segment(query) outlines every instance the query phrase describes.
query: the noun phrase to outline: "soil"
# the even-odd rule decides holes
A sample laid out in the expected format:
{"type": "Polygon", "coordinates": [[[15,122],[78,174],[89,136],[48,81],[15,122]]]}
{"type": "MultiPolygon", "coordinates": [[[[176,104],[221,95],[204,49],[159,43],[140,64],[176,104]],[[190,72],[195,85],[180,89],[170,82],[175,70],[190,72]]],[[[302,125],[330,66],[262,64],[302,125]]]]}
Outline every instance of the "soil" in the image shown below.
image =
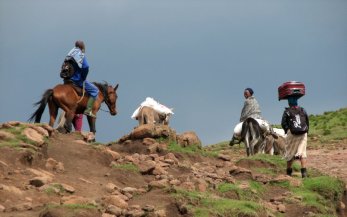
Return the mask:
{"type": "MultiPolygon", "coordinates": [[[[143,175],[110,167],[112,161],[111,156],[101,151],[95,146],[87,145],[79,141],[79,135],[75,134],[64,135],[60,134],[56,134],[50,140],[46,150],[42,153],[29,153],[2,147],[0,153],[0,204],[10,210],[5,212],[0,213],[1,217],[30,217],[45,216],[69,216],[68,211],[64,209],[52,209],[50,214],[44,215],[43,210],[46,204],[60,204],[62,196],[68,195],[50,194],[44,193],[37,188],[29,185],[29,180],[35,176],[27,169],[46,170],[45,163],[47,158],[51,158],[64,164],[64,173],[51,172],[54,176],[54,182],[66,184],[76,189],[74,194],[86,198],[90,198],[99,201],[103,196],[108,194],[104,187],[110,182],[121,188],[127,187],[142,188],[146,188],[147,184],[155,179],[155,176],[143,175]],[[9,192],[1,189],[1,186],[15,186],[18,190],[15,189],[9,192]],[[26,209],[26,203],[31,203],[30,208],[26,209]]],[[[311,168],[315,168],[324,173],[341,178],[347,184],[347,139],[334,144],[324,147],[309,148],[308,153],[307,166],[309,173],[311,168]]],[[[161,209],[166,210],[167,217],[183,216],[178,210],[174,200],[167,191],[166,189],[154,189],[144,194],[140,194],[128,201],[129,206],[136,205],[142,207],[149,205],[154,206],[156,210],[161,209]]],[[[199,162],[203,162],[207,160],[216,161],[211,163],[219,163],[223,162],[222,160],[207,158],[195,155],[191,155],[175,154],[179,161],[186,161],[190,163],[199,162]]],[[[170,175],[181,178],[190,175],[191,171],[186,167],[173,167],[168,170],[170,175]]],[[[121,148],[115,145],[109,148],[117,151],[121,154],[127,154],[135,150],[143,151],[140,144],[134,143],[134,146],[121,148]]],[[[297,207],[287,207],[288,212],[283,215],[289,217],[298,216],[301,210],[297,207]]],[[[274,187],[265,197],[272,198],[277,195],[285,193],[283,189],[274,187]]],[[[83,210],[72,216],[101,216],[101,212],[92,213],[96,211],[87,213],[83,210]]],[[[246,155],[241,151],[232,155],[232,163],[241,157],[246,155]]],[[[341,216],[347,216],[347,213],[341,213],[341,216]]],[[[234,194],[227,197],[236,198],[234,194]]],[[[244,162],[245,166],[250,167],[244,162]]]]}

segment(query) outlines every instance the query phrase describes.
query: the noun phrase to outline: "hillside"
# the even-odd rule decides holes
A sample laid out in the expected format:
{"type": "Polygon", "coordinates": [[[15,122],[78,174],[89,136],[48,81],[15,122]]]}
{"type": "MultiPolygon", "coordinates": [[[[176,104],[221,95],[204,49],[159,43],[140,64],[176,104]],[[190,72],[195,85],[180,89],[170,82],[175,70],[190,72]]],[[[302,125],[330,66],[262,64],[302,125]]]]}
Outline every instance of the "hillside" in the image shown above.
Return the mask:
{"type": "Polygon", "coordinates": [[[299,165],[295,165],[293,178],[285,175],[285,163],[280,157],[261,154],[247,158],[242,146],[228,147],[225,142],[203,148],[195,143],[199,141],[192,139],[192,133],[186,136],[176,135],[174,129],[153,127],[149,131],[146,127],[139,128],[110,144],[86,143],[83,135],[76,133],[64,135],[43,124],[35,125],[15,121],[1,124],[0,129],[0,216],[33,217],[60,217],[77,216],[81,217],[148,216],[158,217],[171,216],[257,216],[261,217],[270,216],[346,216],[345,202],[346,204],[347,163],[345,159],[347,151],[346,127],[343,123],[347,109],[342,109],[335,112],[329,112],[320,116],[310,116],[312,134],[309,139],[309,144],[314,142],[307,153],[314,158],[309,157],[309,178],[305,179],[300,178],[299,165]]]}

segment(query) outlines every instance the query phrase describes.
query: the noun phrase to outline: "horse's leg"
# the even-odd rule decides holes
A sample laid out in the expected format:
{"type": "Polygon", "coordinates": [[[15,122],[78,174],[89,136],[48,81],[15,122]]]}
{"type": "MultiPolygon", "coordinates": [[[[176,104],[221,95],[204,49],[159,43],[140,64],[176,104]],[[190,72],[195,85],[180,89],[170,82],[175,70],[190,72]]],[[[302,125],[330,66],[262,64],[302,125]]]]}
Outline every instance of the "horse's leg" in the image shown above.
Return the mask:
{"type": "Polygon", "coordinates": [[[58,111],[58,106],[51,100],[50,99],[48,103],[50,116],[49,126],[53,127],[54,125],[54,123],[56,119],[58,111]]]}
{"type": "Polygon", "coordinates": [[[72,130],[72,121],[74,117],[75,114],[73,112],[69,111],[68,110],[65,114],[65,118],[66,120],[64,126],[64,127],[69,134],[72,130]]]}
{"type": "Polygon", "coordinates": [[[95,125],[96,119],[96,118],[88,116],[87,115],[88,125],[89,123],[90,132],[93,132],[95,135],[96,129],[95,125]]]}

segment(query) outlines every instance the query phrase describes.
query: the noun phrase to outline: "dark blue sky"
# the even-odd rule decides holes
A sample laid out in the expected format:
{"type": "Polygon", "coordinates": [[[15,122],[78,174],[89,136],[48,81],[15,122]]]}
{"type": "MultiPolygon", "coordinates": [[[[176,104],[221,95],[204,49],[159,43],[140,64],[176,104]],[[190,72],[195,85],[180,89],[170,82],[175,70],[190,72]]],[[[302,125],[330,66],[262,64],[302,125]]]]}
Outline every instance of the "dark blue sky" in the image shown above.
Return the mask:
{"type": "MultiPolygon", "coordinates": [[[[129,117],[146,97],[152,97],[161,103],[174,108],[175,114],[172,118],[171,125],[178,133],[191,130],[196,132],[204,144],[211,144],[230,139],[234,126],[238,121],[244,100],[242,91],[247,87],[252,87],[260,104],[264,118],[277,125],[280,121],[282,112],[287,103],[277,99],[277,87],[286,81],[295,80],[305,82],[308,94],[298,102],[311,114],[318,114],[347,106],[347,1],[342,0],[274,1],[264,1],[252,0],[245,1],[179,0],[175,1],[157,0],[140,1],[88,0],[81,1],[71,0],[50,1],[44,0],[0,0],[0,122],[12,120],[26,121],[34,109],[31,104],[39,100],[44,91],[61,82],[59,72],[62,61],[77,39],[83,39],[86,44],[86,53],[91,67],[87,80],[100,82],[104,80],[114,84],[120,83],[118,106],[119,114],[114,118],[103,112],[98,113],[97,128],[97,140],[104,142],[113,141],[130,132],[138,123],[129,117]]],[[[48,122],[48,108],[43,117],[43,122],[48,122]]],[[[88,130],[86,119],[84,128],[88,130]]]]}

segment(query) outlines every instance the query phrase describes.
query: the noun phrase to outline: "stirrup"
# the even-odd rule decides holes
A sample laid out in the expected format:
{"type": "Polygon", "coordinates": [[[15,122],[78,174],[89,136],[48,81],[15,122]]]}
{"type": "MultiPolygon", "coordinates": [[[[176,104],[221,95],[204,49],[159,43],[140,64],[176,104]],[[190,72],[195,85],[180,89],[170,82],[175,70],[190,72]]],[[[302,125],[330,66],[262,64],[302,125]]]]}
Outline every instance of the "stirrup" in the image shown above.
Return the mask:
{"type": "Polygon", "coordinates": [[[96,118],[96,115],[93,114],[92,111],[87,112],[89,111],[85,111],[84,114],[91,117],[96,118]]]}

